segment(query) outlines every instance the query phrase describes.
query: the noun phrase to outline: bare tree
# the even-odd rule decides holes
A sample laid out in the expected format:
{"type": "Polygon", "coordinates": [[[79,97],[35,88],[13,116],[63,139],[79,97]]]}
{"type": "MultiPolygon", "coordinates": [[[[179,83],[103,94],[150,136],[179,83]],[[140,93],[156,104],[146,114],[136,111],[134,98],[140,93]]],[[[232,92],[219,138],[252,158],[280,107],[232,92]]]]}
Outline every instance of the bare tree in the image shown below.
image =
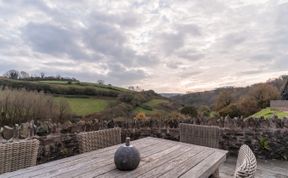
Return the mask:
{"type": "Polygon", "coordinates": [[[58,112],[58,117],[57,117],[60,122],[64,120],[65,120],[66,117],[71,115],[71,110],[67,101],[63,99],[60,99],[58,103],[58,108],[59,114],[58,112]]]}
{"type": "Polygon", "coordinates": [[[96,82],[100,85],[104,85],[104,80],[99,80],[96,82]]]}
{"type": "Polygon", "coordinates": [[[43,72],[42,73],[41,71],[40,76],[43,80],[45,77],[45,73],[43,72]]]}
{"type": "Polygon", "coordinates": [[[133,86],[129,86],[128,89],[134,91],[135,89],[135,87],[133,86]]]}
{"type": "Polygon", "coordinates": [[[30,77],[29,73],[25,72],[26,71],[21,71],[20,73],[20,77],[18,78],[25,79],[26,79],[30,77]]]}
{"type": "Polygon", "coordinates": [[[10,70],[3,75],[6,77],[12,79],[18,79],[19,77],[19,72],[17,70],[11,69],[13,70],[10,70]]]}

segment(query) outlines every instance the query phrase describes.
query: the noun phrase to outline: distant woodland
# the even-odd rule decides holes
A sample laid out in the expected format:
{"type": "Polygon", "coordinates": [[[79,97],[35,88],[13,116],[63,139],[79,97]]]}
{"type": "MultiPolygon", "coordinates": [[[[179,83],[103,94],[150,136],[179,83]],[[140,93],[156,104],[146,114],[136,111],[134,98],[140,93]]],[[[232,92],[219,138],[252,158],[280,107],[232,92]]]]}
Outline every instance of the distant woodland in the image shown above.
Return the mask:
{"type": "Polygon", "coordinates": [[[249,116],[254,113],[259,111],[264,108],[269,107],[270,101],[276,99],[280,99],[280,94],[286,81],[287,81],[288,77],[287,75],[272,80],[272,79],[264,83],[255,84],[251,86],[245,87],[230,87],[220,88],[210,91],[191,93],[179,96],[172,97],[172,99],[180,103],[186,107],[194,107],[198,112],[198,114],[201,113],[205,115],[211,114],[212,110],[216,115],[224,116],[228,115],[232,117],[241,116],[249,116]]]}

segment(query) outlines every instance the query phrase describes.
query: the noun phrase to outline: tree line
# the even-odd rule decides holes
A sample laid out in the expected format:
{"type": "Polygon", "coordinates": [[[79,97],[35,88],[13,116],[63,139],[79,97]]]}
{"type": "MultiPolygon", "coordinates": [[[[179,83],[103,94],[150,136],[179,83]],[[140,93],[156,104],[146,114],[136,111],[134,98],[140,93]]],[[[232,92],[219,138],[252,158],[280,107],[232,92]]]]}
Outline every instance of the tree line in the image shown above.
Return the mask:
{"type": "Polygon", "coordinates": [[[264,83],[255,84],[247,87],[230,87],[220,88],[210,91],[191,93],[185,95],[173,97],[174,100],[185,105],[181,112],[185,114],[186,113],[194,117],[197,116],[208,116],[214,114],[220,116],[225,116],[229,115],[231,117],[245,116],[246,117],[250,116],[264,108],[269,107],[271,100],[281,99],[281,92],[288,78],[287,74],[275,79],[271,79],[264,83]]]}
{"type": "Polygon", "coordinates": [[[38,82],[36,83],[31,81],[11,80],[6,79],[2,79],[1,81],[0,79],[0,86],[3,88],[9,87],[7,88],[21,89],[23,88],[29,91],[35,91],[39,92],[41,91],[45,93],[55,94],[60,95],[83,95],[96,96],[100,96],[117,97],[119,93],[119,90],[115,88],[112,88],[108,90],[102,89],[98,89],[92,86],[82,85],[81,83],[73,85],[64,85],[66,86],[58,85],[53,85],[46,83],[42,83],[38,82]]]}
{"type": "Polygon", "coordinates": [[[10,79],[19,80],[25,80],[34,81],[45,80],[62,81],[80,82],[75,78],[63,77],[61,75],[51,76],[45,76],[47,75],[43,72],[42,71],[39,75],[33,74],[34,75],[27,73],[29,72],[22,71],[18,71],[13,69],[8,71],[3,75],[3,76],[10,79]]]}

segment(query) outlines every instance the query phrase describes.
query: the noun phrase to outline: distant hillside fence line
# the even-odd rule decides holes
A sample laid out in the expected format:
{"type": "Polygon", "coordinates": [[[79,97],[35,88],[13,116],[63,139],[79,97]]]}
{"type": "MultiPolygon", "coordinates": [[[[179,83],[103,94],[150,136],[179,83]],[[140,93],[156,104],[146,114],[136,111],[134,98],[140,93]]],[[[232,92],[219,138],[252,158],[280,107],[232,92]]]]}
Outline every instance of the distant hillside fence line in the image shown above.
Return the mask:
{"type": "Polygon", "coordinates": [[[19,137],[23,139],[25,137],[33,137],[40,140],[40,151],[38,157],[38,163],[42,163],[74,155],[79,154],[79,147],[76,138],[76,134],[80,132],[104,129],[115,127],[122,127],[122,141],[124,142],[126,136],[130,136],[133,140],[149,136],[179,141],[179,130],[178,126],[180,122],[208,125],[216,125],[220,126],[221,132],[221,138],[220,145],[222,149],[229,150],[229,154],[233,155],[237,155],[239,149],[242,144],[248,144],[252,149],[258,158],[288,160],[288,119],[286,118],[282,120],[274,118],[262,121],[257,119],[229,118],[223,118],[211,120],[195,118],[183,121],[172,120],[166,121],[155,120],[135,121],[106,121],[96,120],[82,121],[75,123],[68,122],[64,124],[58,124],[45,121],[47,122],[36,123],[37,126],[31,132],[31,123],[25,123],[26,127],[19,132],[19,137]]]}

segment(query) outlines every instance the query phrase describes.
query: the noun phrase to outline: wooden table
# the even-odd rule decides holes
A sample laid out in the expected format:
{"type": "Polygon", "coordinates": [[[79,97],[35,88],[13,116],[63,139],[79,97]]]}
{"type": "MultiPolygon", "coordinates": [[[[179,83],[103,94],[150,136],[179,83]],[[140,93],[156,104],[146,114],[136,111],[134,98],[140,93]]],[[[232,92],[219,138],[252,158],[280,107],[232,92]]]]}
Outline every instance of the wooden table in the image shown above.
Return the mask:
{"type": "Polygon", "coordinates": [[[114,146],[86,153],[47,163],[13,172],[0,175],[0,177],[59,177],[63,178],[80,177],[121,177],[125,178],[140,177],[187,177],[191,178],[195,177],[207,177],[218,169],[221,163],[225,162],[227,151],[189,144],[162,139],[148,137],[130,142],[139,150],[141,157],[141,161],[139,167],[133,171],[124,172],[116,169],[114,163],[114,154],[119,145],[114,146]]]}

